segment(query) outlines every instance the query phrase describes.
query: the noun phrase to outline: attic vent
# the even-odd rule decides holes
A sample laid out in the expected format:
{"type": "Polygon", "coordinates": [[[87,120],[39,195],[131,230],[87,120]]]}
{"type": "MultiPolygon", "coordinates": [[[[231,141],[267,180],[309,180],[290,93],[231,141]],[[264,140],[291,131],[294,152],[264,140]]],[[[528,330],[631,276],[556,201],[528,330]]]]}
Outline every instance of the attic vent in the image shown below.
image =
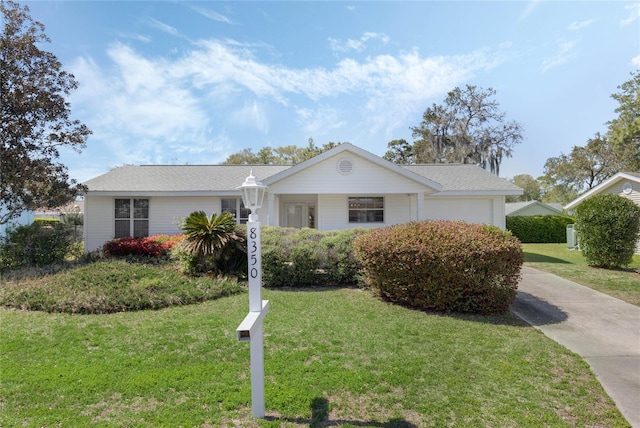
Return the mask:
{"type": "Polygon", "coordinates": [[[348,175],[352,173],[353,169],[353,165],[350,159],[342,159],[337,163],[337,168],[340,173],[344,175],[348,175]]]}

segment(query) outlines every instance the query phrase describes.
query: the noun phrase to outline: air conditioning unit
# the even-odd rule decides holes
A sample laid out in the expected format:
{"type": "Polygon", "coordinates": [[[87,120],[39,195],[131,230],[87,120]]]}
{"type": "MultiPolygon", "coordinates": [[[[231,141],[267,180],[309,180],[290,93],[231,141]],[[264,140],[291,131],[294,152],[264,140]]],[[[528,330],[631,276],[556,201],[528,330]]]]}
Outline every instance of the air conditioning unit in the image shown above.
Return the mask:
{"type": "Polygon", "coordinates": [[[567,244],[567,248],[572,249],[576,249],[578,246],[578,238],[576,230],[575,232],[574,224],[570,224],[566,226],[567,244]]]}

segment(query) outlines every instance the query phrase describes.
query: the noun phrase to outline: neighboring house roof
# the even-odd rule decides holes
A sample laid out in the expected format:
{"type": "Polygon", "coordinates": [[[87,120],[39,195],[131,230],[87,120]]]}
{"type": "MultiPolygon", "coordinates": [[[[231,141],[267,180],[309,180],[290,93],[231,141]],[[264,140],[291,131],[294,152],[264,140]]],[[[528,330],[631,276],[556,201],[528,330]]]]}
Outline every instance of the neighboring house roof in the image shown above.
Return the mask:
{"type": "Polygon", "coordinates": [[[549,204],[538,201],[528,201],[524,202],[505,203],[505,214],[508,216],[514,216],[526,213],[528,211],[536,210],[538,212],[542,212],[547,211],[551,215],[562,215],[562,208],[561,204],[549,204]]]}
{"type": "Polygon", "coordinates": [[[608,188],[622,181],[629,181],[633,182],[640,183],[640,172],[620,172],[611,177],[583,194],[565,206],[564,209],[567,210],[573,209],[582,202],[582,201],[591,196],[602,192],[608,188]]]}
{"type": "Polygon", "coordinates": [[[332,157],[348,151],[373,163],[433,189],[437,195],[521,195],[523,191],[512,183],[474,165],[450,164],[420,165],[397,165],[348,143],[343,143],[330,150],[297,165],[153,165],[135,166],[129,165],[117,168],[84,183],[88,188],[90,193],[98,192],[104,195],[166,194],[195,195],[209,195],[213,193],[220,195],[229,195],[239,193],[236,189],[252,171],[255,176],[266,185],[270,185],[332,157]]]}

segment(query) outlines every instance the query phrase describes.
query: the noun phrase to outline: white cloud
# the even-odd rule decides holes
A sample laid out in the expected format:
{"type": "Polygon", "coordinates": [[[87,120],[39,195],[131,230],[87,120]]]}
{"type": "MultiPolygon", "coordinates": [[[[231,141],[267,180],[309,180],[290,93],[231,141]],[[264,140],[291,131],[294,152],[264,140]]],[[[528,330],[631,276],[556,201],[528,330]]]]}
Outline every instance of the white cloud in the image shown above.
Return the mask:
{"type": "Polygon", "coordinates": [[[191,8],[198,13],[214,21],[220,22],[228,24],[234,24],[228,17],[217,12],[212,10],[194,6],[191,8]]]}
{"type": "Polygon", "coordinates": [[[629,15],[623,20],[619,23],[623,26],[629,25],[640,18],[640,3],[633,3],[635,4],[628,5],[624,8],[628,10],[629,10],[629,15]]]}
{"type": "Polygon", "coordinates": [[[597,21],[594,19],[588,19],[590,20],[579,21],[575,21],[571,23],[568,27],[569,30],[574,31],[578,31],[583,29],[589,26],[595,22],[597,21]]]}
{"type": "Polygon", "coordinates": [[[558,40],[558,50],[556,54],[551,57],[544,59],[542,64],[541,69],[543,73],[551,69],[559,66],[568,62],[576,57],[574,49],[576,45],[576,41],[558,40]]]}
{"type": "MultiPolygon", "coordinates": [[[[480,71],[489,70],[505,60],[501,51],[480,50],[457,56],[423,57],[418,50],[392,55],[373,56],[363,60],[343,59],[330,68],[292,68],[259,60],[252,50],[257,48],[232,41],[208,40],[192,44],[192,49],[179,58],[154,58],[144,56],[131,47],[117,42],[110,46],[107,53],[111,63],[100,66],[90,58],[79,58],[71,68],[82,86],[73,94],[74,111],[80,112],[88,126],[94,131],[92,142],[109,148],[114,164],[182,162],[192,157],[199,163],[212,160],[206,156],[225,157],[221,154],[234,144],[247,144],[246,140],[232,143],[227,135],[238,135],[238,129],[253,128],[267,135],[270,126],[268,102],[278,103],[285,115],[291,115],[291,123],[308,135],[321,135],[325,131],[346,127],[363,128],[370,136],[380,132],[389,134],[424,106],[425,102],[467,81],[480,71]],[[349,96],[349,111],[341,111],[332,100],[344,96],[349,96]]],[[[372,33],[362,37],[381,38],[379,34],[372,33]]]]}
{"type": "Polygon", "coordinates": [[[148,22],[150,26],[168,34],[176,36],[180,36],[180,34],[178,30],[174,27],[157,20],[153,18],[149,18],[148,22]]]}
{"type": "Polygon", "coordinates": [[[640,68],[640,55],[636,56],[637,57],[632,58],[631,62],[635,67],[640,68]]]}
{"type": "Polygon", "coordinates": [[[243,107],[232,112],[230,114],[231,121],[240,126],[250,126],[255,128],[265,134],[267,134],[269,130],[269,123],[266,111],[255,100],[251,103],[246,103],[243,107]]]}
{"type": "Polygon", "coordinates": [[[528,2],[526,7],[520,15],[518,19],[520,21],[525,19],[530,15],[531,15],[536,8],[537,8],[540,3],[541,0],[532,0],[528,2]]]}
{"type": "Polygon", "coordinates": [[[366,43],[370,40],[379,40],[384,45],[388,43],[390,39],[385,33],[366,32],[358,39],[347,39],[345,42],[338,39],[328,38],[331,49],[335,52],[343,52],[356,51],[360,52],[366,48],[366,43]]]}
{"type": "Polygon", "coordinates": [[[298,116],[298,121],[301,125],[305,133],[309,135],[321,136],[328,131],[341,128],[347,124],[347,120],[339,120],[339,112],[334,108],[324,105],[314,109],[308,108],[298,108],[296,112],[298,116]]]}
{"type": "Polygon", "coordinates": [[[118,36],[121,38],[126,39],[130,39],[138,41],[145,43],[148,43],[152,41],[151,37],[140,34],[132,33],[126,33],[118,32],[118,36]]]}
{"type": "Polygon", "coordinates": [[[81,85],[72,98],[73,104],[78,104],[83,115],[91,115],[85,120],[94,133],[91,139],[109,147],[110,154],[117,163],[147,163],[173,154],[166,148],[178,144],[200,144],[203,140],[201,130],[209,125],[209,119],[195,95],[180,82],[173,81],[167,71],[171,64],[161,60],[153,61],[142,57],[129,47],[118,43],[111,46],[107,52],[114,65],[108,70],[103,69],[90,59],[79,58],[73,66],[73,72],[81,85]]]}

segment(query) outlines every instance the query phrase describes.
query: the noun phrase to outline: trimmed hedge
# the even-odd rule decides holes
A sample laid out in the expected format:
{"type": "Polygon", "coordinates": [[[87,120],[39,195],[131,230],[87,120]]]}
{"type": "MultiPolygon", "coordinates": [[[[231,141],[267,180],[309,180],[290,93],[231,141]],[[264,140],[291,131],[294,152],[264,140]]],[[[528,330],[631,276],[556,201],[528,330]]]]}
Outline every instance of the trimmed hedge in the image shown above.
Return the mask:
{"type": "Polygon", "coordinates": [[[569,216],[553,215],[537,215],[533,216],[506,216],[506,228],[523,243],[566,243],[566,226],[575,223],[574,218],[569,216]]]}
{"type": "Polygon", "coordinates": [[[50,218],[47,217],[43,218],[34,218],[33,220],[33,224],[39,224],[44,226],[45,225],[56,223],[60,223],[60,220],[57,218],[50,218]]]}
{"type": "Polygon", "coordinates": [[[337,231],[321,232],[315,229],[307,228],[300,229],[264,226],[261,229],[263,281],[265,287],[299,287],[319,285],[351,285],[356,284],[360,265],[354,257],[352,249],[354,238],[366,231],[360,228],[337,231]]]}
{"type": "Polygon", "coordinates": [[[506,312],[515,298],[524,256],[518,239],[494,226],[448,221],[426,221],[409,223],[372,230],[358,237],[354,244],[355,257],[362,263],[365,283],[379,292],[381,296],[391,301],[419,309],[446,312],[493,314],[506,312]]]}
{"type": "Polygon", "coordinates": [[[580,248],[588,264],[592,266],[608,268],[617,268],[631,264],[640,231],[640,207],[630,200],[621,196],[613,194],[606,195],[595,195],[581,202],[576,209],[576,230],[579,235],[580,248]]]}

